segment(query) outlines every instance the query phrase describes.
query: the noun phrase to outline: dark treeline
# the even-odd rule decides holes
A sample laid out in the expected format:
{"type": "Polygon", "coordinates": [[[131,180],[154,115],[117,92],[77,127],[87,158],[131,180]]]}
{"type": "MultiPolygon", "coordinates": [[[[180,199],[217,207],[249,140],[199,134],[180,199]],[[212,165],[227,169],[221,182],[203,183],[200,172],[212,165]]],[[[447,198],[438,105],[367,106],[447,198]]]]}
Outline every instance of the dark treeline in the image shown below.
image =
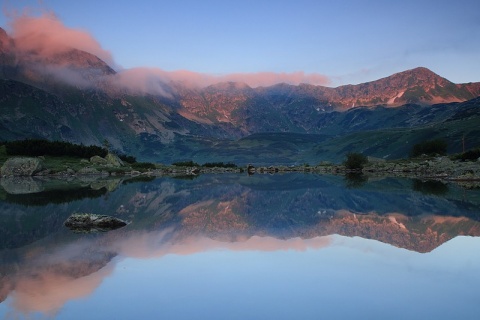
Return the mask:
{"type": "Polygon", "coordinates": [[[89,158],[96,155],[103,157],[107,156],[108,150],[98,146],[91,146],[79,145],[68,142],[58,141],[50,141],[39,139],[30,139],[28,140],[24,140],[4,142],[6,149],[7,155],[36,156],[67,156],[83,158],[89,158]]]}
{"type": "Polygon", "coordinates": [[[456,159],[460,159],[464,161],[478,161],[476,160],[480,158],[480,148],[476,148],[478,149],[473,149],[469,150],[464,153],[460,154],[461,155],[456,156],[456,159]]]}
{"type": "Polygon", "coordinates": [[[175,166],[188,167],[200,167],[212,168],[216,167],[223,168],[237,168],[237,165],[233,163],[215,162],[208,162],[202,165],[201,165],[200,165],[192,160],[188,161],[175,162],[171,164],[175,166]]]}
{"type": "Polygon", "coordinates": [[[202,166],[204,167],[211,168],[215,167],[228,168],[236,168],[237,166],[236,164],[232,163],[214,162],[210,163],[206,163],[202,166]]]}
{"type": "Polygon", "coordinates": [[[200,166],[199,164],[195,162],[190,160],[191,161],[180,161],[172,163],[172,165],[176,166],[185,167],[196,167],[200,166]]]}
{"type": "Polygon", "coordinates": [[[433,140],[430,140],[415,144],[412,149],[411,152],[410,156],[413,157],[417,157],[425,154],[426,155],[446,155],[447,151],[447,142],[441,139],[437,139],[433,140]]]}

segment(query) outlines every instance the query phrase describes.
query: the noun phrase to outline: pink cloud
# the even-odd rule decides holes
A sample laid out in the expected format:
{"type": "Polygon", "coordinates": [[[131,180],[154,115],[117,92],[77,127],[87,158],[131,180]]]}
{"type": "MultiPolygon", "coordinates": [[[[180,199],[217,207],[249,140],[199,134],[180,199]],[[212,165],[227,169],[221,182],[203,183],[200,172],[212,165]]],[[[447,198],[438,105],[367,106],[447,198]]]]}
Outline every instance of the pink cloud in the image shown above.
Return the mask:
{"type": "MultiPolygon", "coordinates": [[[[270,86],[279,83],[285,83],[295,85],[302,83],[318,85],[329,85],[330,79],[326,76],[314,73],[308,74],[300,71],[288,73],[262,72],[252,73],[238,73],[219,75],[200,73],[186,70],[168,71],[157,68],[136,68],[124,70],[115,75],[111,75],[105,78],[103,74],[96,77],[85,76],[80,69],[62,71],[61,68],[69,68],[59,62],[58,55],[67,52],[73,48],[87,52],[96,56],[111,66],[116,67],[112,54],[107,50],[103,49],[99,42],[87,31],[67,27],[52,12],[43,12],[35,17],[31,12],[26,11],[22,13],[7,13],[10,20],[9,24],[11,30],[10,35],[15,41],[15,47],[19,53],[34,53],[35,57],[42,58],[32,60],[42,64],[37,71],[52,75],[71,84],[83,87],[88,86],[98,86],[98,79],[102,83],[106,80],[114,87],[135,92],[165,95],[170,96],[167,85],[173,82],[182,84],[192,88],[200,88],[222,82],[235,82],[244,83],[251,87],[270,86]]],[[[83,65],[89,65],[87,60],[83,65]]]]}
{"type": "Polygon", "coordinates": [[[331,82],[328,77],[320,74],[307,74],[303,72],[283,73],[268,72],[248,73],[238,73],[222,75],[214,75],[183,70],[175,71],[167,71],[157,68],[132,68],[120,72],[113,77],[115,81],[120,87],[145,93],[160,94],[165,94],[164,85],[171,82],[180,83],[189,87],[196,87],[200,88],[223,82],[235,82],[244,83],[251,87],[269,86],[280,83],[285,83],[293,85],[304,83],[316,85],[327,85],[331,82]]]}
{"type": "Polygon", "coordinates": [[[73,48],[88,52],[95,55],[110,65],[114,65],[114,61],[110,52],[103,49],[99,43],[88,32],[81,30],[67,27],[52,13],[44,13],[38,17],[30,16],[26,14],[19,15],[15,14],[11,15],[11,20],[9,24],[11,28],[11,35],[15,40],[16,47],[21,51],[29,52],[33,51],[45,58],[50,58],[56,54],[63,53],[73,48]]]}
{"type": "Polygon", "coordinates": [[[269,86],[279,83],[285,83],[295,85],[303,83],[318,85],[327,85],[331,82],[328,77],[323,75],[314,73],[309,74],[299,71],[298,72],[286,73],[263,72],[253,73],[236,73],[218,77],[223,81],[246,82],[250,87],[269,86]]]}

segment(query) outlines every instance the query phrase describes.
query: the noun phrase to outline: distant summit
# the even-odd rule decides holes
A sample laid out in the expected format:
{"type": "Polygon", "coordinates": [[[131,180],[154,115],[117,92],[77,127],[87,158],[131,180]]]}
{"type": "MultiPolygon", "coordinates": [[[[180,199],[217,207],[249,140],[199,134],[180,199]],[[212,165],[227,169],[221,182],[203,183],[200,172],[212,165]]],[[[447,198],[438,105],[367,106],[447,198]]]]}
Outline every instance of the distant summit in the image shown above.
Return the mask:
{"type": "Polygon", "coordinates": [[[4,29],[0,28],[0,76],[6,79],[17,80],[50,91],[54,91],[54,88],[63,87],[64,84],[71,85],[78,87],[91,87],[97,85],[103,76],[114,75],[116,72],[106,63],[96,56],[87,52],[73,48],[65,47],[51,52],[45,49],[46,53],[41,50],[26,50],[18,45],[17,40],[8,36],[4,29]]]}

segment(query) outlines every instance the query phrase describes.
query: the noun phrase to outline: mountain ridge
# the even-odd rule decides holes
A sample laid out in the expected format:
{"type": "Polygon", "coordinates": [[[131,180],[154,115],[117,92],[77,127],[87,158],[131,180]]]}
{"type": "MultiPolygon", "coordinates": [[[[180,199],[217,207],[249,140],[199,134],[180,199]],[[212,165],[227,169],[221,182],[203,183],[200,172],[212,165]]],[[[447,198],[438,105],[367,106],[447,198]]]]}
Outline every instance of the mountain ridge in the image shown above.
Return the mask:
{"type": "MultiPolygon", "coordinates": [[[[119,152],[134,154],[138,159],[169,162],[211,152],[218,155],[222,150],[213,150],[211,146],[234,145],[230,142],[259,133],[279,133],[292,134],[315,134],[332,138],[369,130],[383,130],[389,128],[415,128],[423,126],[444,126],[442,122],[449,121],[459,107],[479,104],[479,100],[472,100],[480,95],[480,83],[455,84],[423,67],[408,70],[370,82],[333,88],[308,84],[292,85],[284,83],[266,87],[253,87],[241,82],[221,82],[205,87],[190,86],[164,78],[153,78],[151,87],[161,89],[156,93],[147,93],[128,87],[127,82],[118,82],[122,74],[93,54],[73,48],[63,48],[48,57],[40,51],[22,51],[4,30],[0,28],[0,106],[0,134],[2,141],[29,138],[59,139],[77,143],[101,145],[105,139],[109,140],[113,148],[119,152]],[[435,107],[439,102],[446,108],[435,107]],[[456,105],[470,100],[474,102],[456,105]]],[[[454,124],[461,123],[462,118],[479,117],[476,107],[470,109],[470,114],[457,113],[454,124]]],[[[473,127],[464,129],[473,146],[480,138],[473,127]]],[[[274,138],[270,145],[281,149],[278,138],[274,138]]],[[[457,143],[459,133],[448,138],[457,143]]],[[[290,145],[296,145],[293,137],[290,145]]]]}

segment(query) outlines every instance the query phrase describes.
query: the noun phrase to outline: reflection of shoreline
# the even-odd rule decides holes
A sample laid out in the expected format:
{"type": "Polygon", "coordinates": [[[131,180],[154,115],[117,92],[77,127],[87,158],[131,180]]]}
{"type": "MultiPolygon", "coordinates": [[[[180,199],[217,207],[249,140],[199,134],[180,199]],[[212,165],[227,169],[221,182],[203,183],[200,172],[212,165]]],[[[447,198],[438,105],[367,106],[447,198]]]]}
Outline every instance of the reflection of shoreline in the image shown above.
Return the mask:
{"type": "MultiPolygon", "coordinates": [[[[3,189],[5,193],[4,200],[8,202],[24,205],[31,205],[42,206],[54,203],[59,204],[89,198],[96,198],[101,196],[118,188],[121,184],[125,184],[138,181],[145,181],[145,177],[137,178],[106,178],[102,176],[58,177],[51,178],[49,177],[18,177],[11,176],[7,177],[0,177],[0,185],[3,189]]],[[[151,176],[147,181],[154,180],[151,176]]]]}
{"type": "MultiPolygon", "coordinates": [[[[82,238],[67,244],[60,242],[48,249],[49,243],[42,243],[38,246],[31,246],[23,255],[23,260],[14,262],[8,270],[15,270],[11,275],[2,271],[3,278],[0,278],[0,302],[8,297],[8,302],[14,310],[16,314],[26,316],[34,312],[40,312],[46,315],[53,316],[69,301],[89,296],[100,286],[104,279],[110,276],[115,269],[116,264],[124,258],[146,259],[159,258],[169,255],[189,255],[212,251],[256,251],[260,252],[317,250],[330,247],[334,244],[341,245],[342,241],[335,241],[340,236],[318,236],[306,239],[298,237],[286,239],[280,239],[270,236],[237,236],[228,241],[214,239],[202,236],[190,236],[184,237],[171,227],[160,231],[119,230],[96,237],[82,238]]],[[[427,220],[432,220],[435,225],[449,222],[462,223],[463,218],[453,218],[437,219],[433,217],[426,217],[427,220]]],[[[401,229],[405,228],[403,217],[391,214],[387,219],[401,229]]],[[[348,216],[353,219],[355,215],[347,212],[339,212],[340,216],[348,216]]]]}
{"type": "MultiPolygon", "coordinates": [[[[480,236],[480,223],[476,217],[478,193],[472,192],[470,201],[464,201],[454,186],[445,190],[434,185],[413,182],[409,180],[370,180],[358,188],[347,188],[343,180],[336,177],[323,178],[293,174],[288,176],[202,176],[193,181],[161,178],[149,183],[128,183],[114,189],[103,197],[89,198],[60,205],[49,205],[41,207],[29,207],[0,202],[1,231],[6,230],[4,239],[26,237],[8,250],[0,251],[0,300],[7,298],[20,312],[27,313],[38,310],[51,314],[69,300],[90,294],[114,268],[118,257],[129,257],[146,259],[171,254],[192,254],[213,250],[254,250],[258,251],[319,249],[330,245],[332,234],[370,239],[426,254],[458,235],[480,236]],[[95,213],[109,213],[133,222],[124,229],[98,235],[80,236],[71,234],[60,225],[73,210],[91,210],[95,213]],[[17,228],[18,235],[6,233],[21,221],[26,224],[17,228]],[[33,298],[39,289],[45,296],[43,300],[33,298]],[[74,293],[60,294],[63,289],[74,293]]],[[[100,190],[107,190],[106,186],[99,184],[100,190]]]]}

